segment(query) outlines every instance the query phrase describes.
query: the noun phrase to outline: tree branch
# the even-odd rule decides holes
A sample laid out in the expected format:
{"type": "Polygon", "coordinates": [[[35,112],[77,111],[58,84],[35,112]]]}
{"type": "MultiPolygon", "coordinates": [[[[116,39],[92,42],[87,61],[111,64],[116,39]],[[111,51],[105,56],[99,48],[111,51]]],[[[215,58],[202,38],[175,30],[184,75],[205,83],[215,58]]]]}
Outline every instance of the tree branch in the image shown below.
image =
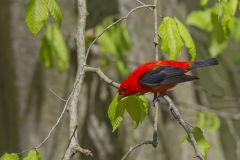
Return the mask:
{"type": "Polygon", "coordinates": [[[188,135],[193,145],[196,155],[200,160],[204,160],[204,158],[197,145],[197,143],[195,139],[191,130],[181,116],[180,112],[179,111],[175,105],[170,97],[166,95],[163,95],[163,98],[168,102],[169,106],[169,110],[170,112],[178,123],[180,124],[188,135]]]}
{"type": "Polygon", "coordinates": [[[84,69],[85,63],[86,65],[85,45],[85,37],[84,37],[86,21],[86,12],[87,14],[86,7],[86,0],[77,0],[78,15],[77,32],[76,43],[77,41],[77,56],[78,66],[77,73],[74,85],[75,86],[73,90],[71,98],[69,99],[69,103],[68,107],[69,111],[69,129],[70,135],[73,135],[70,141],[69,147],[67,148],[66,152],[63,157],[63,160],[69,160],[72,156],[78,152],[87,155],[87,156],[92,155],[90,151],[85,149],[81,148],[78,142],[78,136],[77,132],[74,131],[75,129],[78,125],[78,112],[77,108],[80,92],[85,74],[84,69]]]}
{"type": "Polygon", "coordinates": [[[116,88],[119,88],[120,84],[119,84],[115,82],[105,75],[99,67],[98,68],[87,66],[84,67],[85,72],[94,72],[103,80],[110,85],[116,88]]]}
{"type": "MultiPolygon", "coordinates": [[[[158,52],[159,54],[158,47],[158,32],[157,30],[158,26],[157,9],[157,0],[154,0],[154,5],[155,7],[153,8],[154,16],[154,40],[155,56],[155,60],[158,61],[159,59],[158,52]]],[[[158,131],[157,133],[158,129],[158,109],[159,107],[158,100],[155,100],[158,96],[158,94],[156,93],[154,93],[154,98],[153,102],[154,104],[155,111],[154,124],[153,143],[153,147],[155,147],[156,149],[158,142],[158,131]]],[[[139,0],[138,2],[140,2],[139,0]]]]}

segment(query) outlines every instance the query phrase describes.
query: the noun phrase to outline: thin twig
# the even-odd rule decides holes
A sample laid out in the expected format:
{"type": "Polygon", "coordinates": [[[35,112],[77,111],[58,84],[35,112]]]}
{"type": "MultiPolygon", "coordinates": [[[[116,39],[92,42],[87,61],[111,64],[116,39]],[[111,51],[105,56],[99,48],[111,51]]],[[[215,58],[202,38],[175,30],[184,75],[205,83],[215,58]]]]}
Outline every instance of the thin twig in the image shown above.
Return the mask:
{"type": "Polygon", "coordinates": [[[119,23],[120,22],[128,18],[131,14],[137,10],[144,8],[154,7],[154,5],[142,5],[137,7],[136,7],[130,10],[127,14],[116,21],[108,26],[98,35],[96,37],[91,43],[88,48],[86,52],[86,58],[85,62],[87,60],[89,53],[92,47],[101,36],[108,30],[112,27],[119,23]]]}
{"type": "Polygon", "coordinates": [[[72,91],[67,100],[66,101],[66,102],[63,109],[56,122],[52,127],[45,138],[37,145],[24,150],[25,151],[22,151],[16,154],[22,154],[27,152],[32,149],[38,149],[49,139],[53,132],[60,122],[68,106],[69,99],[71,98],[73,91],[72,91]]]}
{"type": "MultiPolygon", "coordinates": [[[[142,5],[147,5],[145,3],[139,0],[137,0],[135,1],[142,5]]],[[[163,17],[164,19],[164,16],[157,14],[158,17],[162,19],[163,17]]],[[[148,7],[148,9],[151,9],[149,10],[154,11],[153,7],[148,7]]]]}
{"type": "Polygon", "coordinates": [[[175,105],[170,97],[166,95],[163,95],[163,98],[168,102],[169,106],[169,110],[170,112],[178,123],[180,124],[188,135],[192,143],[193,147],[195,151],[196,157],[197,157],[201,160],[204,160],[204,158],[198,147],[197,143],[195,139],[191,130],[182,118],[180,113],[176,106],[175,105]]]}
{"type": "Polygon", "coordinates": [[[103,80],[107,83],[116,88],[119,88],[120,85],[112,80],[104,74],[100,68],[96,68],[88,66],[85,66],[84,68],[85,72],[94,72],[103,80]]]}
{"type": "Polygon", "coordinates": [[[144,141],[140,143],[135,145],[136,146],[130,147],[130,148],[121,159],[122,160],[126,160],[131,153],[135,150],[143,145],[152,144],[153,146],[153,141],[144,141]]]}
{"type": "Polygon", "coordinates": [[[66,102],[68,100],[61,98],[63,97],[61,97],[55,92],[50,88],[48,88],[50,92],[56,96],[56,97],[62,101],[66,102]]]}
{"type": "MultiPolygon", "coordinates": [[[[158,25],[157,10],[157,0],[154,0],[154,5],[155,7],[153,8],[154,16],[154,39],[155,55],[155,59],[157,62],[159,58],[158,53],[158,34],[157,29],[158,25]]],[[[157,133],[158,129],[158,111],[159,105],[157,100],[154,100],[155,115],[154,118],[154,125],[153,142],[153,147],[155,147],[156,149],[158,142],[158,131],[157,133]]],[[[158,94],[156,93],[154,93],[154,98],[158,98],[158,94]]]]}

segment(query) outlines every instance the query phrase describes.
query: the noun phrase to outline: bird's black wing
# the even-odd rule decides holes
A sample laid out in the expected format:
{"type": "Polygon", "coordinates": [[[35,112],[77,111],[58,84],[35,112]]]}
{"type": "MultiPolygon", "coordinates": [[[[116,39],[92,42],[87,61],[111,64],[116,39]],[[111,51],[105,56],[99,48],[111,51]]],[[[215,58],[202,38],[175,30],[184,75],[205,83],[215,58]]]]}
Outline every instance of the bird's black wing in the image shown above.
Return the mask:
{"type": "Polygon", "coordinates": [[[181,69],[177,67],[169,66],[160,66],[162,67],[158,67],[149,72],[142,75],[139,80],[140,84],[141,84],[144,86],[153,87],[165,85],[171,84],[180,83],[188,81],[191,81],[195,79],[199,79],[195,76],[185,75],[185,73],[186,71],[181,69]]]}

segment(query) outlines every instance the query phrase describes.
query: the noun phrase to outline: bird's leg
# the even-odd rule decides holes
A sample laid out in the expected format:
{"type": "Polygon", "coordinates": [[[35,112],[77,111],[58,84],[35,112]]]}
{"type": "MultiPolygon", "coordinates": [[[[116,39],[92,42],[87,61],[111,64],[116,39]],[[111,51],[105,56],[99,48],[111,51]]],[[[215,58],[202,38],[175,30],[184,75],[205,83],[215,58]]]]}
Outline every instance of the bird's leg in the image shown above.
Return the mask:
{"type": "Polygon", "coordinates": [[[156,93],[154,93],[153,99],[153,103],[154,105],[153,106],[155,107],[155,103],[159,101],[159,95],[156,93]]]}

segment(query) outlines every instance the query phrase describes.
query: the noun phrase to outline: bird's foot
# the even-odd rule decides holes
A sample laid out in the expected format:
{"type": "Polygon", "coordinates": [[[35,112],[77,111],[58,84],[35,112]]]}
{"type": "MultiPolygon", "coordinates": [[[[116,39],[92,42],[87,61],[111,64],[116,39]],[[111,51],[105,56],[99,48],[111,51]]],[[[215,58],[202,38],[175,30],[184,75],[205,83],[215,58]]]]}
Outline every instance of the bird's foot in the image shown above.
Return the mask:
{"type": "Polygon", "coordinates": [[[160,94],[154,93],[153,102],[154,105],[152,106],[155,106],[155,102],[156,103],[160,101],[160,97],[162,97],[166,94],[160,94]]]}

